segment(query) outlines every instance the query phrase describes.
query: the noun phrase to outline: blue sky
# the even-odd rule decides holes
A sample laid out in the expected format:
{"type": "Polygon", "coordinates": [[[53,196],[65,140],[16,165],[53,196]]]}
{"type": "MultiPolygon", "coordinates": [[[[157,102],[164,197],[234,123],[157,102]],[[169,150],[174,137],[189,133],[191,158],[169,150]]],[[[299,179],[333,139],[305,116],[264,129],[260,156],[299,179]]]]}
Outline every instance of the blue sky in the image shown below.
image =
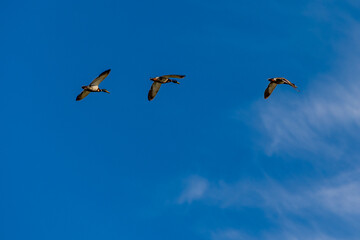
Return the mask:
{"type": "Polygon", "coordinates": [[[204,240],[281,239],[357,239],[360,233],[360,178],[359,149],[360,111],[358,78],[359,74],[360,4],[354,0],[315,0],[298,3],[282,0],[264,1],[126,1],[10,1],[4,0],[0,9],[2,93],[0,97],[2,104],[0,151],[0,239],[199,239],[204,240]],[[147,93],[151,85],[149,78],[164,74],[186,74],[180,85],[170,84],[163,86],[152,103],[147,101],[147,93]],[[100,73],[109,68],[113,69],[108,77],[100,86],[109,90],[111,94],[92,94],[82,101],[74,101],[78,93],[100,73]],[[299,93],[287,86],[279,86],[267,101],[262,98],[269,77],[285,77],[299,86],[299,93]]]}

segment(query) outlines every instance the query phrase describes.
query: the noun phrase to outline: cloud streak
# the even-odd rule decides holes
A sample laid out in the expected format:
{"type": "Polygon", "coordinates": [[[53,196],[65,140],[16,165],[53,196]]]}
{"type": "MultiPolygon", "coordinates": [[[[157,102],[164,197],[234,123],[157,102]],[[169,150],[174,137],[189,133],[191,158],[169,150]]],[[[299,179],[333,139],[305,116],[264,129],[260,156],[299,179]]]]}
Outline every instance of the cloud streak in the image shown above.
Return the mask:
{"type": "Polygon", "coordinates": [[[211,239],[214,240],[247,240],[252,239],[247,235],[240,231],[235,229],[227,229],[223,230],[213,231],[211,234],[211,239]]]}
{"type": "MultiPolygon", "coordinates": [[[[296,184],[281,184],[269,178],[265,180],[256,182],[245,181],[241,181],[234,183],[227,183],[223,181],[212,183],[205,179],[197,176],[195,182],[193,176],[186,181],[189,183],[181,195],[179,203],[189,203],[196,201],[203,203],[207,205],[224,209],[231,209],[234,211],[239,211],[245,208],[257,208],[262,210],[270,221],[277,226],[277,231],[268,232],[263,230],[260,235],[264,239],[337,239],[333,236],[344,236],[345,231],[349,239],[356,239],[360,232],[360,171],[357,170],[352,172],[340,175],[333,178],[315,182],[307,182],[302,185],[296,184]],[[197,194],[187,194],[193,192],[188,189],[198,189],[205,182],[207,188],[201,187],[201,191],[193,191],[197,194]]],[[[251,239],[246,233],[236,229],[219,229],[210,233],[213,240],[226,240],[251,239]]]]}
{"type": "Polygon", "coordinates": [[[178,203],[191,203],[195,200],[201,199],[204,195],[208,188],[208,181],[204,178],[194,175],[185,180],[185,185],[184,189],[182,193],[178,199],[178,203]]]}

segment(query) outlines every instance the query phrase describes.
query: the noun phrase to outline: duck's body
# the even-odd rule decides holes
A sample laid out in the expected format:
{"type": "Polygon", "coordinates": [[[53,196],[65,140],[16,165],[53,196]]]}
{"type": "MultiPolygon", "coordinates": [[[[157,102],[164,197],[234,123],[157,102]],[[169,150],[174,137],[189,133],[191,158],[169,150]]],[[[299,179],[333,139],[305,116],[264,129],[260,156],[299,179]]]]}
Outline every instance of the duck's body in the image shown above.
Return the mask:
{"type": "Polygon", "coordinates": [[[99,92],[102,90],[98,87],[100,86],[82,86],[82,89],[92,92],[99,92]]]}
{"type": "Polygon", "coordinates": [[[270,82],[264,93],[264,98],[267,99],[271,94],[275,88],[278,84],[286,84],[291,86],[296,89],[297,89],[297,87],[296,85],[292,83],[288,80],[284,78],[279,78],[279,77],[277,78],[271,78],[267,80],[270,81],[270,82]]]}
{"type": "Polygon", "coordinates": [[[82,86],[83,91],[77,96],[76,101],[82,100],[84,98],[91,92],[102,92],[111,93],[105,89],[101,89],[99,88],[99,84],[108,76],[111,70],[110,68],[102,73],[89,84],[91,85],[86,86],[82,86]]]}
{"type": "Polygon", "coordinates": [[[149,79],[152,81],[153,81],[153,83],[150,90],[148,94],[148,100],[150,101],[154,99],[162,84],[173,82],[174,83],[180,84],[177,80],[169,79],[172,78],[183,78],[186,76],[184,75],[163,75],[163,76],[152,78],[149,79]]]}

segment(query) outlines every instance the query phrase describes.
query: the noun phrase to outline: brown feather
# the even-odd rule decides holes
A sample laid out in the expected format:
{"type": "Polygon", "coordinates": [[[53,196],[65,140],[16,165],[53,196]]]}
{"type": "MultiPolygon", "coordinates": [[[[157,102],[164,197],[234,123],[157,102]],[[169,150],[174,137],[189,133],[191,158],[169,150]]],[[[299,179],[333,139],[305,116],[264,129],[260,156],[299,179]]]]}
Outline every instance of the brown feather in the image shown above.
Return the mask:
{"type": "Polygon", "coordinates": [[[264,93],[264,98],[267,99],[271,94],[277,85],[275,82],[270,82],[264,93]]]}

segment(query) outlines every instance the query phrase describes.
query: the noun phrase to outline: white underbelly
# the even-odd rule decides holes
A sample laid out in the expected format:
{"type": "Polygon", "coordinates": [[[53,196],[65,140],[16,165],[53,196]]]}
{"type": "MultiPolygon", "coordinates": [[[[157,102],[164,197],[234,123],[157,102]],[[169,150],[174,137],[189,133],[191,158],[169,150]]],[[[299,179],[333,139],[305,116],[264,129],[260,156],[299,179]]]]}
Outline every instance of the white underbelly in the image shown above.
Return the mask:
{"type": "Polygon", "coordinates": [[[97,86],[90,86],[89,85],[88,90],[92,91],[96,91],[100,88],[97,86]]]}

